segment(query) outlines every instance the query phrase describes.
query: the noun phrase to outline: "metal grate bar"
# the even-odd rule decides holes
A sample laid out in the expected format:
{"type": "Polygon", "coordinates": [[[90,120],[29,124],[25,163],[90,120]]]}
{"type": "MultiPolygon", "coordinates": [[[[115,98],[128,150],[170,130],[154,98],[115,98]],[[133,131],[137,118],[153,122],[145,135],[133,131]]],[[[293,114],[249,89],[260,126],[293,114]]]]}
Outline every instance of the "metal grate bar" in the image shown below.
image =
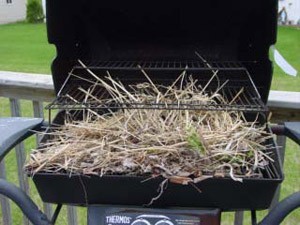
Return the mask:
{"type": "MultiPolygon", "coordinates": [[[[209,62],[211,69],[204,63],[200,61],[99,61],[101,62],[95,61],[84,61],[84,63],[87,67],[91,69],[120,70],[120,69],[127,70],[139,70],[139,64],[143,69],[152,70],[183,70],[187,68],[187,70],[245,70],[245,67],[241,63],[235,62],[209,62]]],[[[78,69],[83,69],[83,66],[77,65],[73,68],[78,69]]]]}
{"type": "MultiPolygon", "coordinates": [[[[209,63],[210,67],[205,63],[198,61],[107,61],[99,62],[95,61],[84,64],[91,68],[119,68],[122,72],[126,68],[133,70],[140,70],[139,65],[145,69],[158,69],[177,70],[187,68],[193,69],[198,68],[198,72],[193,71],[194,79],[197,79],[197,86],[205,87],[207,83],[212,77],[213,71],[219,71],[217,76],[209,85],[205,90],[209,93],[214,93],[220,86],[226,82],[226,84],[220,91],[230,104],[207,105],[197,102],[189,105],[179,104],[176,102],[166,104],[164,103],[156,103],[114,102],[107,102],[110,96],[106,90],[98,84],[95,77],[87,75],[84,76],[71,74],[55,100],[46,108],[50,109],[73,109],[75,110],[92,108],[95,109],[117,109],[121,108],[150,109],[190,110],[215,110],[263,112],[267,111],[267,108],[262,101],[248,71],[238,62],[215,62],[209,63]],[[219,70],[230,68],[231,71],[219,70]],[[88,93],[92,92],[93,97],[88,93]],[[205,72],[201,70],[210,70],[205,72]],[[240,91],[243,86],[243,92],[240,91]]],[[[137,75],[131,76],[124,74],[116,77],[126,86],[139,83],[147,82],[146,77],[137,75]]],[[[175,78],[159,76],[152,81],[159,85],[173,84],[175,78]]],[[[74,68],[83,69],[79,65],[74,68]]]]}
{"type": "MultiPolygon", "coordinates": [[[[232,104],[205,105],[195,102],[195,104],[188,104],[168,103],[167,105],[163,103],[134,103],[136,102],[128,103],[129,102],[123,103],[107,103],[106,101],[109,97],[108,93],[103,91],[103,89],[99,88],[92,93],[94,96],[98,96],[98,100],[93,99],[89,98],[85,102],[85,94],[79,91],[75,88],[68,91],[69,93],[56,99],[53,103],[48,106],[48,109],[78,109],[76,110],[92,108],[93,109],[117,109],[122,108],[145,109],[158,109],[181,110],[214,110],[218,111],[222,110],[233,111],[244,111],[248,112],[261,111],[266,111],[264,105],[255,102],[255,105],[247,95],[247,93],[243,93],[238,97],[237,97],[232,104]],[[73,98],[77,100],[73,102],[73,98]]],[[[226,93],[225,97],[230,101],[235,97],[240,90],[240,88],[229,88],[223,91],[226,93]]]]}

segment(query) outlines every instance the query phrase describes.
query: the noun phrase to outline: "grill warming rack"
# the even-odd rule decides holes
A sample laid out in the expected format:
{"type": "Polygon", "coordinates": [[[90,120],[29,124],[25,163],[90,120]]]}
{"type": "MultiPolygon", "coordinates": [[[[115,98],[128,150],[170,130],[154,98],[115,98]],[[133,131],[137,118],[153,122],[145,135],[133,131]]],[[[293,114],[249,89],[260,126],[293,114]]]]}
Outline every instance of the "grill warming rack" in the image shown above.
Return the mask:
{"type": "Polygon", "coordinates": [[[253,112],[266,112],[267,108],[262,101],[258,91],[247,69],[239,62],[213,62],[207,63],[199,61],[102,61],[93,61],[89,62],[84,62],[84,66],[76,63],[58,94],[56,99],[46,107],[47,109],[78,110],[91,109],[95,110],[112,109],[157,109],[180,110],[215,110],[253,112]],[[204,87],[216,72],[217,74],[206,87],[205,91],[210,94],[217,92],[227,99],[230,104],[206,104],[199,102],[192,102],[192,104],[184,104],[176,102],[163,103],[149,102],[145,103],[131,102],[112,102],[107,100],[111,97],[102,86],[96,84],[98,80],[88,73],[87,68],[103,79],[107,74],[107,70],[114,77],[125,85],[141,83],[147,81],[141,70],[146,71],[156,85],[168,85],[172,84],[179,74],[186,70],[188,75],[192,74],[194,79],[197,80],[197,85],[204,87]],[[85,93],[90,93],[97,98],[87,97],[85,93]],[[156,77],[151,76],[152,70],[156,77]]]}
{"type": "MultiPolygon", "coordinates": [[[[191,70],[195,71],[212,70],[245,70],[245,68],[241,62],[230,61],[222,62],[210,62],[208,63],[204,60],[203,62],[198,60],[198,61],[194,60],[176,61],[99,61],[93,60],[95,61],[83,61],[87,68],[92,69],[104,69],[108,70],[112,69],[117,70],[121,69],[124,70],[140,70],[140,67],[146,70],[165,70],[163,71],[172,70],[191,70]]],[[[76,69],[81,69],[82,67],[81,65],[77,65],[73,67],[76,69]]]]}

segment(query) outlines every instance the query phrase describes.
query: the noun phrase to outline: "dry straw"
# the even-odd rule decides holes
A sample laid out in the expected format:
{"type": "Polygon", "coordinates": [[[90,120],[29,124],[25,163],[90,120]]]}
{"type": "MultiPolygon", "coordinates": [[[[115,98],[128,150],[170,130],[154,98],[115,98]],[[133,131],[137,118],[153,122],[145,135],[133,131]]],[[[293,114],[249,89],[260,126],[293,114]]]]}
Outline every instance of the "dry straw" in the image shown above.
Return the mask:
{"type": "Polygon", "coordinates": [[[164,109],[125,108],[101,114],[97,111],[90,108],[84,110],[84,119],[76,120],[66,117],[65,124],[54,129],[48,134],[49,140],[38,149],[33,151],[25,168],[33,174],[41,172],[93,175],[102,176],[112,174],[145,176],[143,175],[162,176],[172,182],[181,184],[196,183],[211,177],[230,177],[237,182],[246,177],[263,177],[261,171],[268,168],[271,158],[267,152],[270,146],[266,145],[266,140],[273,137],[265,131],[265,126],[254,121],[250,123],[246,121],[242,112],[194,110],[168,110],[168,104],[188,105],[193,104],[231,104],[242,93],[243,89],[230,101],[220,94],[222,89],[226,82],[222,84],[212,93],[208,93],[206,90],[212,80],[217,78],[218,71],[215,71],[212,77],[204,87],[199,86],[195,80],[184,72],[169,86],[154,83],[144,70],[140,69],[146,78],[147,82],[126,86],[111,76],[108,71],[105,78],[100,78],[90,70],[85,68],[96,80],[88,89],[78,88],[78,92],[85,94],[85,101],[92,101],[99,104],[120,103],[127,106],[131,103],[165,105],[164,109]],[[105,90],[110,97],[102,100],[92,91],[100,87],[105,90]]]}

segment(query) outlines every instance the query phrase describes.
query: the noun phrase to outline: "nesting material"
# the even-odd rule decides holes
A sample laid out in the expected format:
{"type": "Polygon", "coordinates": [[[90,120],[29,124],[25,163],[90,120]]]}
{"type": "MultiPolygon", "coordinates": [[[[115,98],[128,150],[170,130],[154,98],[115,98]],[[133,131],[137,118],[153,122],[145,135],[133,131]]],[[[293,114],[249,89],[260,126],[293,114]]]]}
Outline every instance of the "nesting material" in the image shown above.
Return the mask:
{"type": "MultiPolygon", "coordinates": [[[[272,159],[268,153],[268,147],[266,140],[273,137],[265,131],[265,127],[255,121],[247,122],[242,112],[191,110],[169,110],[167,105],[175,103],[179,106],[186,104],[231,104],[231,102],[221,95],[222,83],[214,93],[208,93],[206,89],[210,81],[203,87],[198,86],[197,81],[183,72],[170,86],[165,86],[154,84],[148,75],[142,70],[148,81],[127,87],[107,73],[106,77],[101,79],[91,71],[87,69],[96,80],[89,90],[93,90],[94,86],[100,86],[109,93],[110,98],[105,99],[105,104],[114,102],[123,105],[134,103],[144,104],[159,103],[165,106],[164,109],[140,109],[125,108],[113,111],[109,110],[104,114],[88,109],[82,109],[83,120],[74,120],[66,114],[65,124],[52,129],[48,134],[50,139],[38,149],[33,150],[26,168],[33,174],[40,172],[73,174],[96,175],[100,176],[113,174],[120,175],[133,175],[140,176],[149,175],[166,177],[170,182],[182,184],[195,183],[211,177],[230,177],[234,180],[239,181],[246,177],[262,177],[262,171],[269,170],[268,166],[272,159]]],[[[104,100],[97,99],[92,92],[79,87],[78,92],[84,93],[87,99],[91,99],[102,104],[104,100]]],[[[211,78],[216,78],[217,70],[211,78]]],[[[235,99],[244,89],[240,90],[235,99]]]]}

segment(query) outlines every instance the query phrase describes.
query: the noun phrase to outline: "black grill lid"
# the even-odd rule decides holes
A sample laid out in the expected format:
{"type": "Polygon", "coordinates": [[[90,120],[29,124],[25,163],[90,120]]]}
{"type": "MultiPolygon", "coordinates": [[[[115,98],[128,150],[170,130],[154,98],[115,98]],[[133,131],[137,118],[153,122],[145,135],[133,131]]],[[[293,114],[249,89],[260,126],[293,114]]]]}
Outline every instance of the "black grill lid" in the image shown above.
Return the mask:
{"type": "Polygon", "coordinates": [[[167,0],[162,1],[112,0],[108,1],[90,0],[47,0],[47,22],[49,42],[55,44],[57,48],[57,57],[52,66],[53,77],[56,91],[58,92],[64,82],[77,59],[93,61],[159,61],[174,60],[178,61],[199,60],[195,54],[195,50],[209,61],[226,61],[243,62],[250,73],[255,83],[259,88],[262,99],[265,103],[268,96],[272,74],[272,66],[268,56],[269,48],[276,40],[277,0],[255,0],[249,1],[231,0],[191,1],[167,0]]]}

